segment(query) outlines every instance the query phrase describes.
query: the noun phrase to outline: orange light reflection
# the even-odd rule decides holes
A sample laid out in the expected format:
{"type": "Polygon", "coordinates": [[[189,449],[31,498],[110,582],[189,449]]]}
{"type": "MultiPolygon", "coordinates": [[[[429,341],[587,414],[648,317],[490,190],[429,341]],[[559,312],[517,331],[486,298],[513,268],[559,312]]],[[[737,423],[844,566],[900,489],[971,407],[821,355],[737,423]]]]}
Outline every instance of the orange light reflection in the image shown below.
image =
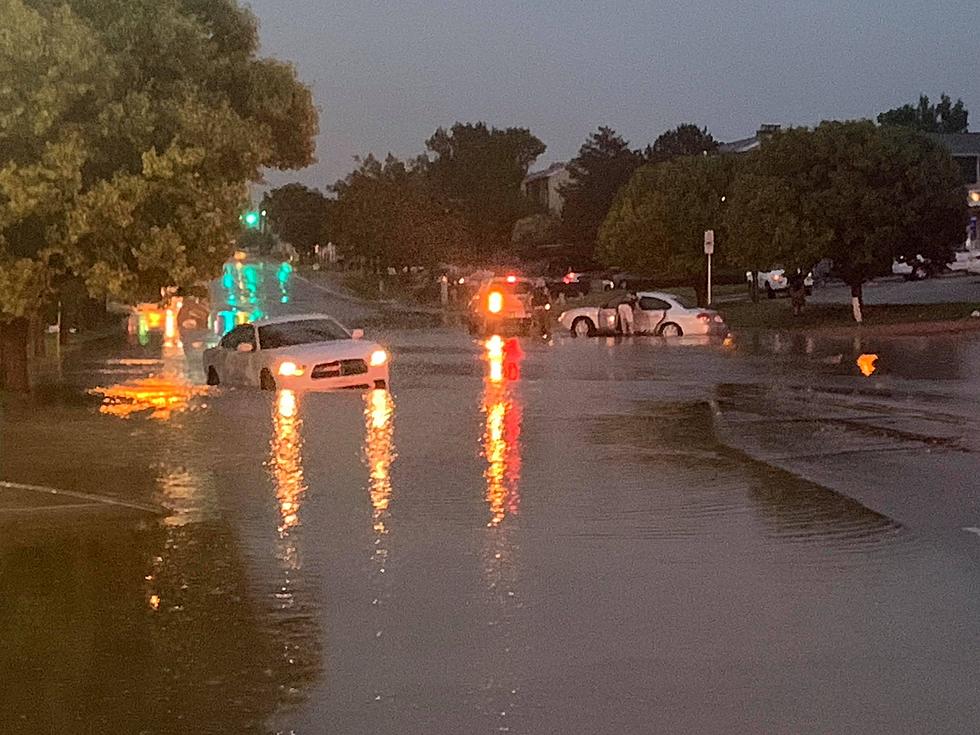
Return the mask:
{"type": "Polygon", "coordinates": [[[376,389],[365,394],[365,457],[369,470],[370,483],[369,488],[372,511],[373,528],[380,537],[388,532],[387,522],[392,490],[390,468],[396,457],[393,439],[393,420],[395,405],[390,393],[383,389],[376,389]]]}
{"type": "Polygon", "coordinates": [[[103,402],[99,412],[121,418],[128,418],[132,415],[150,411],[150,419],[168,421],[174,414],[189,410],[193,398],[207,394],[207,387],[192,384],[175,374],[166,373],[137,379],[107,387],[92,388],[88,393],[103,395],[103,402]]]}
{"type": "Polygon", "coordinates": [[[877,371],[877,362],[880,357],[876,354],[862,354],[857,358],[856,363],[862,374],[866,377],[870,377],[877,371]]]}
{"type": "Polygon", "coordinates": [[[511,381],[517,379],[520,373],[518,361],[522,355],[515,339],[513,347],[503,343],[498,335],[486,341],[486,353],[489,369],[483,399],[482,409],[485,415],[485,426],[483,438],[483,452],[487,465],[484,475],[487,484],[486,499],[490,512],[489,527],[499,526],[509,514],[517,514],[520,502],[519,484],[521,467],[520,442],[522,409],[514,394],[511,381]]]}
{"type": "Polygon", "coordinates": [[[304,480],[302,464],[302,441],[301,432],[302,422],[298,412],[298,398],[293,390],[284,389],[278,393],[273,417],[274,433],[271,443],[271,458],[270,467],[276,483],[276,491],[280,514],[278,531],[281,538],[285,538],[291,529],[298,525],[300,521],[299,513],[302,500],[307,488],[304,480]]]}

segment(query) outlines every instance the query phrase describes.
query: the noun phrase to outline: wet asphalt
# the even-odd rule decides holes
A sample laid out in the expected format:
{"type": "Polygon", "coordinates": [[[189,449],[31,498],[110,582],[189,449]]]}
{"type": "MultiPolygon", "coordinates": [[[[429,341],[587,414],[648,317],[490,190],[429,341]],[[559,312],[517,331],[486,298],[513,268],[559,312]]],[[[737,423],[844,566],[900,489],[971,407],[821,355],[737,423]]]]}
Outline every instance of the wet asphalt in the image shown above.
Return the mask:
{"type": "MultiPolygon", "coordinates": [[[[393,355],[391,393],[275,394],[202,386],[199,334],[174,345],[107,342],[67,355],[56,387],[3,407],[1,478],[165,506],[171,515],[124,522],[86,522],[0,540],[0,731],[42,733],[343,733],[976,732],[980,724],[977,560],[956,541],[918,521],[929,505],[898,519],[764,460],[730,439],[745,414],[798,418],[824,396],[846,396],[897,424],[944,414],[957,445],[929,448],[972,457],[976,426],[979,343],[964,338],[866,342],[739,337],[731,344],[711,341],[524,339],[508,344],[503,361],[455,326],[402,329],[404,315],[376,311],[303,280],[259,272],[253,290],[245,280],[215,286],[229,310],[330,311],[388,345],[393,355]],[[859,356],[878,353],[874,374],[862,375],[859,356]]],[[[816,453],[826,437],[776,421],[760,435],[788,455],[795,435],[816,453]]],[[[884,444],[940,431],[903,425],[906,437],[876,434],[884,444]]],[[[854,455],[854,473],[874,485],[866,470],[879,454],[854,455]]],[[[891,498],[922,489],[897,486],[891,498]]]]}

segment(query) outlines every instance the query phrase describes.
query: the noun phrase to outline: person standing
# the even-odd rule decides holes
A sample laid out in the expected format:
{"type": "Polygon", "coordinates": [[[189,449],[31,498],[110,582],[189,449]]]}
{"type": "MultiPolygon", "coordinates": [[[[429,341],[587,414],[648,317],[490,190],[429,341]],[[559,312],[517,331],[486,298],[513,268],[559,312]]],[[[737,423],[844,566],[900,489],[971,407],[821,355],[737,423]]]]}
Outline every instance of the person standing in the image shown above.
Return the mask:
{"type": "Polygon", "coordinates": [[[636,297],[631,291],[627,296],[617,307],[617,313],[619,320],[620,332],[624,335],[634,335],[634,308],[636,297]]]}
{"type": "Polygon", "coordinates": [[[798,269],[788,278],[789,293],[791,300],[794,316],[800,316],[805,305],[806,287],[804,274],[798,269]]]}

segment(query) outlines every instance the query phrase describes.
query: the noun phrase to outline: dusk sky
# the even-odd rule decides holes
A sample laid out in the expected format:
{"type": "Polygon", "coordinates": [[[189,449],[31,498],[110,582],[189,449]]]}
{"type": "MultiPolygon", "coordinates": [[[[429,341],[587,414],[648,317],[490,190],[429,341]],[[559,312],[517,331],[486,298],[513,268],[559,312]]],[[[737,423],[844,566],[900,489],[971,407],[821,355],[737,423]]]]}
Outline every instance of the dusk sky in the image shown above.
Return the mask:
{"type": "Polygon", "coordinates": [[[451,2],[418,0],[335,2],[324,0],[250,0],[260,21],[263,53],[294,62],[302,79],[312,86],[320,113],[319,162],[305,171],[270,174],[270,185],[297,180],[323,188],[350,171],[354,154],[417,155],[434,129],[458,121],[483,121],[499,127],[528,126],[549,148],[533,168],[573,156],[588,134],[599,125],[611,126],[641,148],[665,130],[686,121],[705,126],[721,141],[750,136],[762,122],[807,125],[829,118],[873,117],[879,111],[916,99],[921,91],[937,99],[941,91],[962,98],[971,112],[971,130],[980,122],[980,73],[976,62],[980,39],[975,0],[730,0],[582,2],[571,0],[458,0],[451,2]]]}

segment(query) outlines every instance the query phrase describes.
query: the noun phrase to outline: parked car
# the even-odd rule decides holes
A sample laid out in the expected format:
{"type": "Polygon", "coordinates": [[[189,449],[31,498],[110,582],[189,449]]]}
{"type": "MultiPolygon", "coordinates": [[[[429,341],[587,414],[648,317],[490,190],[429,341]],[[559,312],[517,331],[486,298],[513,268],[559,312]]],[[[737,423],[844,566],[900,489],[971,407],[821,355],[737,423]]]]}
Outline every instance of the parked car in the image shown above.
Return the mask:
{"type": "Polygon", "coordinates": [[[920,254],[912,258],[900,257],[894,260],[892,266],[892,275],[902,275],[907,281],[914,281],[923,280],[938,274],[944,270],[945,266],[936,264],[924,258],[920,254]]]}
{"type": "Polygon", "coordinates": [[[389,380],[388,354],[379,344],[362,340],[362,330],[348,330],[331,317],[320,314],[308,314],[264,319],[239,325],[224,335],[218,345],[204,352],[203,365],[208,385],[236,385],[256,387],[266,390],[281,388],[314,390],[387,388],[389,380]]]}
{"type": "Polygon", "coordinates": [[[514,275],[490,278],[481,285],[469,303],[467,315],[468,327],[471,334],[484,336],[504,332],[530,333],[533,317],[530,301],[534,286],[534,282],[530,278],[514,275]]]}
{"type": "MultiPolygon", "coordinates": [[[[645,291],[637,294],[638,300],[634,318],[634,331],[638,333],[674,337],[686,335],[726,335],[728,330],[721,315],[710,309],[691,308],[685,305],[674,295],[661,292],[645,291]]],[[[559,324],[573,335],[581,337],[616,333],[618,329],[617,307],[626,298],[620,295],[599,306],[579,307],[565,311],[558,318],[559,324]]]]}
{"type": "MultiPolygon", "coordinates": [[[[761,271],[757,273],[757,287],[766,293],[767,297],[771,299],[776,297],[781,294],[788,294],[789,284],[789,278],[786,274],[785,269],[781,266],[777,266],[768,271],[761,271]]],[[[811,295],[814,284],[813,273],[808,273],[804,281],[805,290],[807,295],[811,295]]],[[[751,273],[749,273],[749,281],[751,281],[751,273]]]]}

